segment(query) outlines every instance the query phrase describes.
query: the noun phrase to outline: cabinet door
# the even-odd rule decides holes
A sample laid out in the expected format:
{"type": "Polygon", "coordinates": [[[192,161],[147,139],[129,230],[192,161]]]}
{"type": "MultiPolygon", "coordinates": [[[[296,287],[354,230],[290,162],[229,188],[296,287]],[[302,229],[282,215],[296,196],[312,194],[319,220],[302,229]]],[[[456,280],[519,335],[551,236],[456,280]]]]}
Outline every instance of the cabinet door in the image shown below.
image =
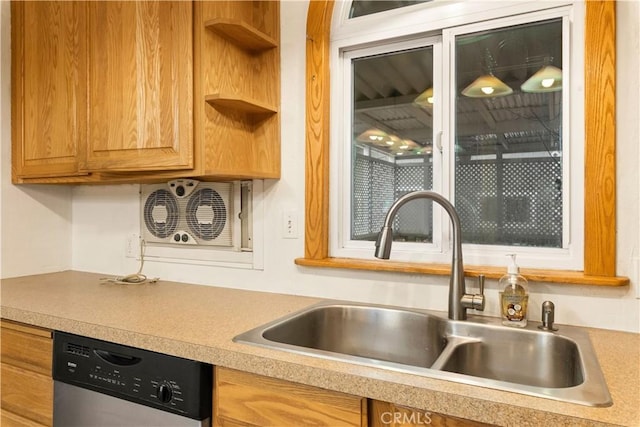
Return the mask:
{"type": "Polygon", "coordinates": [[[133,171],[187,169],[193,167],[193,15],[191,2],[146,1],[142,2],[105,1],[101,2],[89,2],[89,100],[87,166],[91,171],[133,171]]]}
{"type": "Polygon", "coordinates": [[[53,415],[53,381],[51,373],[52,357],[52,344],[51,331],[18,323],[2,320],[0,324],[0,352],[1,356],[0,371],[1,384],[0,405],[0,417],[1,425],[14,426],[33,426],[38,425],[51,426],[53,415]]]}
{"type": "Polygon", "coordinates": [[[216,367],[215,373],[214,406],[214,426],[222,427],[253,426],[286,426],[303,425],[348,426],[359,427],[367,425],[366,418],[367,410],[366,399],[360,397],[247,373],[224,368],[216,367]]]}
{"type": "Polygon", "coordinates": [[[369,427],[419,427],[427,425],[435,427],[488,427],[491,425],[478,422],[444,415],[429,411],[407,408],[386,402],[374,400],[370,400],[369,405],[369,427]]]}
{"type": "Polygon", "coordinates": [[[45,427],[45,425],[28,419],[20,416],[11,412],[0,409],[0,424],[4,427],[45,427]]]}
{"type": "Polygon", "coordinates": [[[48,426],[52,425],[53,409],[53,382],[52,378],[29,370],[23,369],[4,363],[0,363],[1,386],[2,388],[1,405],[2,410],[12,412],[26,418],[48,426]]]}
{"type": "Polygon", "coordinates": [[[82,166],[86,136],[86,79],[87,53],[86,2],[12,2],[12,151],[13,179],[17,182],[21,178],[68,176],[78,175],[82,166]]]}

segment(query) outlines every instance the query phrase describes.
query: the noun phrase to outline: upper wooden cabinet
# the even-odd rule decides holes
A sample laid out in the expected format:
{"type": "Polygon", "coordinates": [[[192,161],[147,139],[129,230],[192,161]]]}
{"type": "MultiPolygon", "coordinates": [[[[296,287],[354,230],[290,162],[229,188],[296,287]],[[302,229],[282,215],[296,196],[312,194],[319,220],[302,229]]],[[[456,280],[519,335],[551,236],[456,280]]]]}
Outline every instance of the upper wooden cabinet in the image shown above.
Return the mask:
{"type": "Polygon", "coordinates": [[[131,2],[101,1],[88,3],[89,29],[88,114],[87,169],[93,171],[110,171],[176,169],[193,168],[193,50],[192,3],[182,1],[171,2],[157,1],[131,2]]]}
{"type": "Polygon", "coordinates": [[[12,2],[13,86],[13,182],[106,183],[164,180],[187,176],[211,180],[257,178],[280,178],[280,92],[279,1],[143,2],[12,2]]]}
{"type": "Polygon", "coordinates": [[[45,177],[78,175],[83,166],[86,132],[86,119],[87,17],[84,3],[51,1],[53,2],[12,2],[12,149],[14,177],[45,177]]]}

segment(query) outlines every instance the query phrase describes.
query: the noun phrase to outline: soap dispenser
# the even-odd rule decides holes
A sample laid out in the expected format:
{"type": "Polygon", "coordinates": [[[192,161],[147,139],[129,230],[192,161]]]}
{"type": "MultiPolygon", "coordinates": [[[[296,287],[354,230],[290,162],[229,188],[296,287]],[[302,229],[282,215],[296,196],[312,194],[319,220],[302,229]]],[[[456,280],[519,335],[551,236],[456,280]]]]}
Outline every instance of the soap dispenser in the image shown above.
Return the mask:
{"type": "Polygon", "coordinates": [[[507,274],[501,277],[499,281],[499,287],[504,290],[500,294],[501,313],[503,326],[525,327],[527,323],[528,288],[526,279],[519,274],[519,268],[516,262],[516,254],[509,254],[510,260],[507,269],[507,274]]]}

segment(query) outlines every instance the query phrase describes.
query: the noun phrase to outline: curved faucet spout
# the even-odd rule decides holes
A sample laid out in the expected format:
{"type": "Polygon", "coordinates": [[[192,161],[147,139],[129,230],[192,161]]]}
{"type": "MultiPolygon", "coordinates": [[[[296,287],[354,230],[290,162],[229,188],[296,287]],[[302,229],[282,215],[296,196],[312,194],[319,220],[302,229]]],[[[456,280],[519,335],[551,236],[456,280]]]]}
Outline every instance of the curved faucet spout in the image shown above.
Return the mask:
{"type": "Polygon", "coordinates": [[[392,222],[400,208],[409,201],[417,199],[428,199],[434,201],[444,208],[450,218],[453,229],[453,240],[452,269],[450,279],[448,310],[450,319],[457,320],[466,320],[466,308],[484,309],[484,297],[480,295],[470,295],[466,293],[466,287],[464,279],[464,272],[461,243],[461,226],[459,217],[454,207],[448,200],[438,193],[431,191],[413,191],[397,199],[390,208],[386,216],[384,224],[379,234],[376,244],[375,257],[387,260],[390,256],[392,241],[392,222]],[[471,305],[467,301],[472,301],[471,305]]]}

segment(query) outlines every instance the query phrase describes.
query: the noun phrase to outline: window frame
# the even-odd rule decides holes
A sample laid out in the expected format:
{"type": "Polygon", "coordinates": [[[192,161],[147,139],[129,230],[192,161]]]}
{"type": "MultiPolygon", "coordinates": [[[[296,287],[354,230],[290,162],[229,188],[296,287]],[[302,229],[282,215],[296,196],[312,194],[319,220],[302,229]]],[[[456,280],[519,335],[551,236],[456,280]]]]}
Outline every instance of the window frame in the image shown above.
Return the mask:
{"type": "MultiPolygon", "coordinates": [[[[405,40],[367,47],[359,46],[345,51],[339,56],[335,48],[331,59],[341,64],[337,68],[342,75],[332,81],[333,99],[344,99],[333,112],[334,123],[340,123],[331,129],[333,137],[331,139],[334,145],[330,150],[332,163],[338,166],[337,180],[330,180],[330,219],[343,218],[336,220],[337,226],[330,229],[330,253],[339,253],[343,256],[373,259],[373,242],[352,240],[350,236],[351,224],[344,219],[351,217],[351,190],[345,190],[346,185],[350,186],[352,145],[342,143],[351,139],[352,127],[351,111],[345,111],[346,107],[352,105],[352,88],[349,84],[352,69],[350,65],[351,59],[426,47],[431,47],[435,58],[442,55],[442,38],[438,36],[422,36],[405,40]]],[[[449,247],[448,234],[448,218],[443,215],[441,209],[433,209],[434,242],[421,244],[421,257],[426,252],[430,255],[441,255],[449,247]]],[[[407,257],[416,257],[415,243],[395,242],[394,253],[405,253],[407,257]]],[[[434,191],[441,192],[441,157],[434,164],[434,191]]],[[[441,111],[434,111],[433,129],[434,137],[441,131],[441,111]]],[[[437,67],[433,67],[434,81],[441,81],[441,70],[437,67]]],[[[440,96],[439,87],[434,96],[440,96]]]]}
{"type": "MultiPolygon", "coordinates": [[[[562,163],[564,187],[563,196],[563,246],[558,248],[545,248],[528,246],[487,245],[479,244],[463,244],[465,259],[471,260],[471,264],[490,265],[504,268],[504,255],[513,252],[518,254],[519,265],[542,266],[549,269],[567,268],[574,270],[582,270],[584,259],[584,202],[584,178],[581,167],[584,163],[584,150],[579,147],[580,141],[584,141],[584,103],[580,96],[584,81],[579,68],[584,61],[583,51],[575,52],[582,45],[574,38],[584,35],[582,10],[569,4],[559,5],[553,9],[520,13],[514,16],[496,18],[488,21],[466,24],[442,31],[444,40],[449,43],[451,69],[455,70],[455,53],[453,49],[456,37],[479,31],[504,28],[514,25],[540,22],[557,18],[562,19],[563,35],[563,49],[562,70],[568,70],[562,89],[563,132],[562,163]],[[582,187],[580,191],[574,191],[577,186],[582,187]]],[[[449,193],[450,200],[455,200],[455,156],[450,154],[446,164],[450,171],[447,179],[453,183],[449,193]]],[[[449,106],[448,119],[451,123],[448,128],[453,131],[456,127],[456,106],[452,98],[449,106]]]]}
{"type": "MultiPolygon", "coordinates": [[[[585,95],[585,122],[585,189],[600,189],[600,191],[585,191],[584,270],[521,269],[531,281],[582,285],[625,286],[629,284],[629,278],[616,275],[616,174],[615,151],[616,136],[615,125],[615,27],[615,1],[593,0],[585,4],[585,95]]],[[[305,257],[294,260],[296,264],[303,266],[443,275],[450,275],[450,265],[368,260],[329,257],[329,152],[330,130],[330,36],[334,0],[310,0],[307,18],[306,85],[305,233],[305,257]]],[[[503,272],[503,268],[467,265],[464,272],[468,276],[485,275],[489,278],[498,278],[503,272]]]]}
{"type": "MultiPolygon", "coordinates": [[[[493,30],[561,18],[563,31],[563,70],[567,70],[563,92],[563,141],[571,141],[563,147],[563,201],[563,247],[549,248],[501,245],[463,244],[465,258],[473,264],[503,266],[505,253],[516,252],[521,264],[549,268],[570,268],[578,270],[583,268],[583,202],[582,150],[578,141],[583,140],[584,107],[581,96],[583,73],[576,74],[574,83],[570,73],[583,63],[583,7],[575,7],[572,1],[553,2],[554,7],[537,10],[530,4],[510,3],[505,17],[504,8],[486,8],[474,3],[455,10],[461,19],[453,21],[453,26],[441,28],[442,15],[450,15],[449,6],[442,7],[433,3],[409,6],[409,16],[416,21],[412,31],[407,31],[406,16],[397,9],[367,19],[368,25],[360,28],[361,35],[350,31],[354,20],[343,18],[349,2],[339,3],[343,10],[335,9],[333,17],[333,32],[338,32],[337,37],[331,36],[331,89],[333,103],[331,107],[331,148],[330,211],[330,254],[334,257],[346,257],[373,260],[373,242],[351,239],[351,202],[352,146],[345,142],[351,139],[353,115],[352,84],[353,59],[392,53],[432,46],[435,63],[444,64],[433,69],[435,95],[440,99],[441,108],[433,108],[433,136],[443,135],[444,149],[433,153],[433,190],[453,201],[456,190],[454,180],[456,161],[453,150],[456,117],[455,82],[449,75],[455,71],[455,41],[457,37],[480,31],[493,30]],[[381,36],[370,27],[383,29],[381,36]],[[570,97],[574,108],[574,115],[569,108],[570,97]],[[575,139],[568,137],[575,127],[575,139]],[[350,37],[339,37],[346,30],[350,37]],[[478,22],[468,22],[472,19],[485,19],[478,22]],[[579,213],[570,217],[569,212],[579,213]],[[432,12],[437,5],[437,14],[432,12]]],[[[449,219],[438,209],[433,209],[433,242],[420,244],[399,242],[394,243],[394,259],[415,262],[446,262],[451,259],[449,219]]]]}

